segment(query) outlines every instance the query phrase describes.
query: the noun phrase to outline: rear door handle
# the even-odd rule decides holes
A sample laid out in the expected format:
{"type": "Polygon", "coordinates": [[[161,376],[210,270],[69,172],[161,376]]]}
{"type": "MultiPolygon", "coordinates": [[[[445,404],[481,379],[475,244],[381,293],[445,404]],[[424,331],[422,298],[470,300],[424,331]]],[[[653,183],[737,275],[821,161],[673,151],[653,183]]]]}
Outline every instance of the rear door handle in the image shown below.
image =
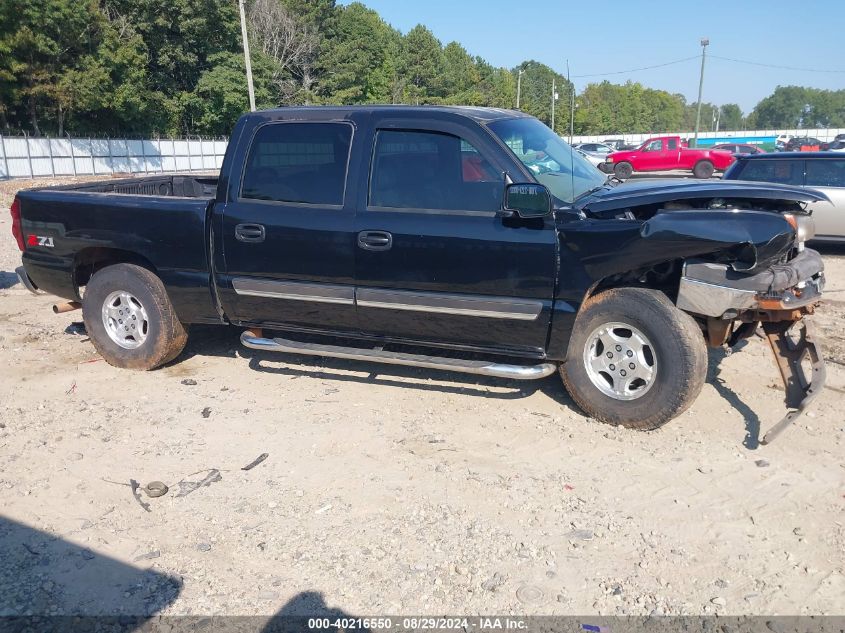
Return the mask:
{"type": "Polygon", "coordinates": [[[375,251],[384,251],[389,250],[392,246],[393,239],[391,233],[384,231],[362,231],[358,233],[358,246],[364,250],[375,251]]]}
{"type": "Polygon", "coordinates": [[[249,243],[259,243],[265,241],[265,226],[258,224],[238,224],[235,228],[235,236],[238,241],[249,243]]]}

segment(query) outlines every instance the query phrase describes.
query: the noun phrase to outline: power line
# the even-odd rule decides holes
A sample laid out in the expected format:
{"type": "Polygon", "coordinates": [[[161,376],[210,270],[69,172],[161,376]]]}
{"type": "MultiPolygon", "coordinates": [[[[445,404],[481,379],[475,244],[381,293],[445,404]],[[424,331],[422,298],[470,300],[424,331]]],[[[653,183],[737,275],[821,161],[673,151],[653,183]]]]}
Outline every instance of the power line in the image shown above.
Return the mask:
{"type": "Polygon", "coordinates": [[[805,72],[828,73],[845,73],[845,70],[816,69],[795,67],[762,63],[726,57],[711,54],[710,57],[713,58],[738,63],[777,69],[805,72]]]}
{"type": "MultiPolygon", "coordinates": [[[[710,54],[711,58],[737,63],[777,69],[804,72],[845,74],[845,70],[827,69],[819,69],[796,67],[781,65],[763,63],[721,56],[710,54]]],[[[626,74],[647,70],[669,66],[693,60],[698,58],[698,55],[689,57],[660,64],[612,72],[577,75],[573,75],[571,79],[595,77],[601,77],[626,74]]]]}
{"type": "Polygon", "coordinates": [[[579,78],[596,77],[616,75],[624,74],[657,68],[673,65],[696,59],[698,59],[698,55],[677,60],[655,65],[619,71],[604,73],[600,73],[577,75],[572,76],[571,78],[579,78]]]}

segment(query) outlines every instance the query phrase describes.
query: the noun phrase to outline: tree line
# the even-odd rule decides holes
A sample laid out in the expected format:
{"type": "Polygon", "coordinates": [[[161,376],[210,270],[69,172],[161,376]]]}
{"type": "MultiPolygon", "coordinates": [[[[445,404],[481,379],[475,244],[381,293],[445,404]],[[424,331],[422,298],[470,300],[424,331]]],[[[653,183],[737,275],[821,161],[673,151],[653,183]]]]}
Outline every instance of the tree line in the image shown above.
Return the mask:
{"type": "MultiPolygon", "coordinates": [[[[0,129],[35,134],[121,136],[189,135],[226,136],[248,103],[237,0],[0,0],[0,129]]],[[[334,0],[247,0],[246,6],[257,107],[268,108],[282,105],[391,103],[476,105],[515,108],[519,91],[519,108],[551,124],[563,135],[569,131],[573,84],[546,64],[529,59],[512,69],[496,67],[469,52],[458,42],[442,43],[422,24],[403,34],[385,22],[376,12],[359,3],[338,6],[334,0]],[[553,80],[559,99],[551,97],[553,80]]],[[[587,85],[575,99],[575,134],[611,134],[693,129],[697,106],[679,95],[629,82],[620,86],[606,81],[587,85]]],[[[777,88],[745,118],[738,105],[702,103],[701,129],[710,130],[718,118],[720,129],[827,127],[845,127],[845,92],[790,86],[777,88]]]]}

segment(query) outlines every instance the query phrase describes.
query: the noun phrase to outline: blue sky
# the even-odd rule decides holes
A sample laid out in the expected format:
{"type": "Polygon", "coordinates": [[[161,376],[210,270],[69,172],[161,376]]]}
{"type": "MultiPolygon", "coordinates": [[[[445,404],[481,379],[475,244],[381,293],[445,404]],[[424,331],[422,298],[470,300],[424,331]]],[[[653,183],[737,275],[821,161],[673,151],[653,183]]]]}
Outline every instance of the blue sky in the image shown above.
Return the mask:
{"type": "MultiPolygon", "coordinates": [[[[596,0],[592,1],[534,0],[362,0],[365,5],[379,12],[382,18],[404,33],[420,22],[429,27],[443,44],[456,39],[473,55],[479,55],[497,66],[513,67],[524,59],[536,59],[565,74],[567,57],[572,76],[640,68],[695,56],[701,53],[700,38],[709,37],[708,55],[800,68],[843,71],[838,73],[793,71],[742,64],[707,57],[703,100],[719,104],[737,102],[746,114],[778,85],[801,85],[831,89],[845,89],[845,37],[840,29],[845,22],[845,0],[709,0],[703,3],[684,0],[596,0]]],[[[630,79],[651,87],[684,94],[690,102],[697,98],[700,58],[660,68],[610,76],[574,79],[579,90],[588,82],[606,79],[620,84],[630,79]]]]}

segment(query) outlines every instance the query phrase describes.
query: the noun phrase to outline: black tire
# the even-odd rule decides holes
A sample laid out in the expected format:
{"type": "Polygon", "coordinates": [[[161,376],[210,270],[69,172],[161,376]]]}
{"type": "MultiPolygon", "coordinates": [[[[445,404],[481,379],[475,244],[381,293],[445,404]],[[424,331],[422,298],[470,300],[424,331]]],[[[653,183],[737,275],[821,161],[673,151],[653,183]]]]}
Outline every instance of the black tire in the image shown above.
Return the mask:
{"type": "Polygon", "coordinates": [[[83,317],[87,331],[95,348],[108,363],[116,367],[141,370],[154,369],[176,358],[184,348],[187,341],[187,332],[177,317],[161,280],[148,269],[132,264],[121,263],[103,268],[93,275],[86,287],[82,303],[83,317]],[[129,304],[134,308],[131,317],[124,322],[121,317],[120,325],[112,320],[113,328],[119,331],[114,335],[108,333],[103,314],[104,305],[113,293],[123,292],[134,299],[134,303],[117,298],[109,302],[115,310],[129,304]],[[138,326],[141,321],[145,324],[134,334],[128,328],[138,326]],[[118,344],[116,339],[122,340],[125,345],[136,345],[131,349],[118,344]],[[142,315],[140,321],[135,317],[142,315]]]}
{"type": "Polygon", "coordinates": [[[693,318],[675,307],[664,294],[656,290],[637,288],[608,289],[588,299],[581,307],[569,346],[567,361],[561,365],[560,371],[565,387],[578,406],[591,417],[603,422],[640,430],[656,429],[684,412],[698,396],[705,381],[707,370],[707,354],[703,334],[693,318]],[[590,358],[597,348],[589,348],[591,334],[612,322],[620,322],[638,329],[650,343],[654,374],[650,386],[635,399],[621,400],[608,395],[597,387],[587,370],[584,350],[589,349],[590,358]]]}
{"type": "Polygon", "coordinates": [[[701,179],[707,179],[711,178],[714,172],[714,167],[713,163],[708,160],[701,160],[694,166],[693,170],[693,174],[696,178],[701,179]]]}
{"type": "Polygon", "coordinates": [[[623,180],[630,178],[633,172],[633,168],[632,163],[625,161],[615,164],[613,170],[616,177],[623,180]]]}

